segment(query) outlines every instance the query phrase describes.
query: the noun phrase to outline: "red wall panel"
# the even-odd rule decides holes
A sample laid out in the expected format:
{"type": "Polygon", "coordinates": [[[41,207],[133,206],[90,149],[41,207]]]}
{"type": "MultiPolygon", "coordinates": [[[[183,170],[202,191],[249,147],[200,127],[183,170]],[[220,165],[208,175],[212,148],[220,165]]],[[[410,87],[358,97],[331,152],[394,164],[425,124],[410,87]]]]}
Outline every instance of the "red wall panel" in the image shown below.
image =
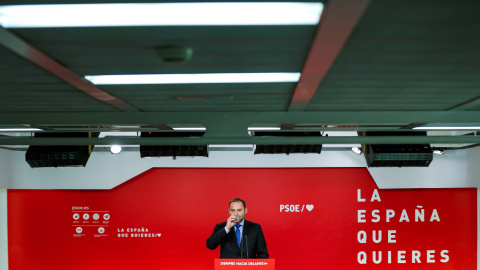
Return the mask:
{"type": "Polygon", "coordinates": [[[206,248],[205,243],[216,223],[227,220],[228,214],[228,201],[236,196],[246,200],[248,209],[246,219],[262,224],[271,258],[276,258],[276,269],[476,269],[477,240],[476,201],[476,189],[444,189],[378,190],[366,168],[215,169],[158,169],[150,170],[111,191],[8,190],[9,262],[10,270],[55,269],[213,269],[213,259],[219,256],[219,250],[212,251],[206,248]],[[415,221],[415,214],[423,212],[424,221],[415,221]],[[388,242],[388,231],[395,237],[388,242]],[[82,228],[81,234],[76,231],[78,227],[82,228]]]}

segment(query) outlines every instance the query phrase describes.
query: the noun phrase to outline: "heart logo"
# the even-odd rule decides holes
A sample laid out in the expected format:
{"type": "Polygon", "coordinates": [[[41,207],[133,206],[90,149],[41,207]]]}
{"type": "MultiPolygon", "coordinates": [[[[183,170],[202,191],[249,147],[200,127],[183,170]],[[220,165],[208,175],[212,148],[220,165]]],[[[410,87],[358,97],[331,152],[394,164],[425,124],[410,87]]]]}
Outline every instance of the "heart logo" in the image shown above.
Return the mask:
{"type": "Polygon", "coordinates": [[[314,207],[314,205],[308,204],[310,205],[306,205],[306,208],[308,211],[312,211],[314,207]]]}

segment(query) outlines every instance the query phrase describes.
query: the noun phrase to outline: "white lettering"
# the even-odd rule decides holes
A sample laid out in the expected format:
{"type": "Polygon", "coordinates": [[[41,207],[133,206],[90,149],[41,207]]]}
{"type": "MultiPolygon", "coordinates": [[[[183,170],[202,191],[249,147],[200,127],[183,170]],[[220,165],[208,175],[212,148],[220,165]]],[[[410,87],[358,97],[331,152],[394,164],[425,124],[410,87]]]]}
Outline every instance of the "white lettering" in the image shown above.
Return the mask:
{"type": "Polygon", "coordinates": [[[404,222],[402,221],[410,222],[409,219],[408,215],[405,209],[402,211],[402,212],[399,222],[404,222]]]}
{"type": "Polygon", "coordinates": [[[357,189],[357,202],[364,202],[366,201],[365,198],[361,198],[361,189],[357,189]]]}
{"type": "MultiPolygon", "coordinates": [[[[396,255],[396,263],[401,264],[405,264],[410,263],[410,258],[412,264],[420,264],[425,261],[425,257],[427,263],[436,263],[435,255],[437,255],[436,250],[427,250],[425,254],[418,250],[413,250],[409,251],[405,250],[389,251],[379,251],[378,250],[368,254],[364,250],[357,254],[357,258],[358,262],[362,264],[366,264],[370,263],[379,264],[384,261],[383,252],[387,252],[387,263],[392,265],[392,260],[395,260],[394,256],[396,255]],[[371,255],[369,259],[368,255],[371,255]],[[392,257],[392,253],[394,254],[392,257]]],[[[448,250],[443,250],[439,253],[441,257],[440,262],[447,263],[449,260],[448,250]]]]}
{"type": "Polygon", "coordinates": [[[435,257],[434,259],[435,253],[434,255],[435,251],[436,250],[427,250],[427,263],[435,263],[435,257]]]}
{"type": "Polygon", "coordinates": [[[412,252],[412,263],[421,263],[420,258],[421,255],[420,251],[415,250],[413,251],[412,252]]]}
{"type": "Polygon", "coordinates": [[[374,189],[371,200],[371,202],[376,201],[380,202],[381,200],[377,189],[374,189]]]}
{"type": "Polygon", "coordinates": [[[381,211],[379,210],[373,210],[372,213],[372,217],[376,218],[371,220],[371,221],[376,223],[377,222],[381,221],[380,220],[380,215],[378,213],[381,211]]]}
{"type": "Polygon", "coordinates": [[[388,233],[388,243],[396,243],[396,238],[395,240],[396,235],[394,234],[396,234],[396,230],[389,230],[388,233]]]}
{"type": "Polygon", "coordinates": [[[375,230],[373,230],[372,234],[372,238],[374,243],[380,243],[382,239],[382,232],[381,230],[377,231],[380,233],[378,233],[378,237],[376,237],[375,230]]]}
{"type": "Polygon", "coordinates": [[[438,221],[439,222],[440,222],[440,218],[439,217],[436,209],[433,209],[432,214],[430,221],[431,222],[434,220],[438,221]]]}
{"type": "Polygon", "coordinates": [[[390,218],[393,218],[395,215],[395,211],[391,209],[387,209],[386,212],[386,221],[389,222],[390,222],[390,218]]]}
{"type": "Polygon", "coordinates": [[[358,253],[357,256],[357,260],[359,264],[366,264],[367,262],[367,256],[365,252],[363,251],[362,251],[358,253]]]}
{"type": "Polygon", "coordinates": [[[449,261],[449,256],[446,254],[450,251],[446,250],[442,250],[440,254],[441,254],[442,259],[440,261],[443,263],[445,263],[449,261]]]}
{"type": "Polygon", "coordinates": [[[358,210],[358,223],[366,223],[365,216],[366,210],[358,210]]]}
{"type": "Polygon", "coordinates": [[[373,251],[373,261],[376,265],[377,264],[381,263],[382,259],[382,251],[378,251],[378,258],[376,258],[376,253],[377,252],[373,251]]]}
{"type": "Polygon", "coordinates": [[[406,251],[398,251],[397,256],[398,254],[398,260],[397,258],[398,263],[406,263],[405,257],[406,251]]]}
{"type": "Polygon", "coordinates": [[[298,205],[280,205],[280,212],[287,212],[285,213],[292,212],[290,213],[297,212],[301,212],[300,209],[300,205],[296,204],[298,205]]]}
{"type": "Polygon", "coordinates": [[[419,220],[423,222],[424,222],[424,209],[415,209],[415,221],[418,222],[419,220]]]}
{"type": "Polygon", "coordinates": [[[367,241],[367,236],[365,231],[359,231],[357,234],[357,239],[359,243],[366,243],[367,241]]]}
{"type": "MultiPolygon", "coordinates": [[[[413,210],[410,212],[406,209],[402,209],[401,214],[398,218],[398,222],[410,222],[410,216],[415,215],[415,222],[425,222],[425,209],[415,209],[414,213],[413,210]]],[[[381,210],[375,209],[370,212],[371,218],[369,218],[370,223],[371,222],[377,223],[381,221],[381,210]]],[[[385,218],[386,222],[392,222],[396,220],[396,214],[395,210],[391,209],[385,209],[385,218]]],[[[361,210],[357,210],[358,218],[358,223],[366,223],[367,216],[366,212],[367,210],[363,209],[361,210]]],[[[440,222],[440,218],[438,213],[436,209],[432,209],[430,221],[431,222],[435,221],[440,222]]]]}

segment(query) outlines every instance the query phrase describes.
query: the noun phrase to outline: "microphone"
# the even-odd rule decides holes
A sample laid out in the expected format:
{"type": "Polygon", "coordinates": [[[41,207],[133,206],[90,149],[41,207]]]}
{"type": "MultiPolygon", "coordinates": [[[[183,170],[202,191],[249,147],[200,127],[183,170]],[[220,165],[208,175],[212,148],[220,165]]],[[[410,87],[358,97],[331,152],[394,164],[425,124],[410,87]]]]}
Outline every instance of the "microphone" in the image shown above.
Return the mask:
{"type": "Polygon", "coordinates": [[[248,251],[248,244],[247,235],[244,236],[245,240],[246,251],[246,255],[247,257],[245,258],[249,258],[248,251]]]}
{"type": "Polygon", "coordinates": [[[240,248],[240,252],[241,250],[240,254],[240,258],[243,258],[243,244],[244,246],[243,236],[241,241],[240,248]]]}

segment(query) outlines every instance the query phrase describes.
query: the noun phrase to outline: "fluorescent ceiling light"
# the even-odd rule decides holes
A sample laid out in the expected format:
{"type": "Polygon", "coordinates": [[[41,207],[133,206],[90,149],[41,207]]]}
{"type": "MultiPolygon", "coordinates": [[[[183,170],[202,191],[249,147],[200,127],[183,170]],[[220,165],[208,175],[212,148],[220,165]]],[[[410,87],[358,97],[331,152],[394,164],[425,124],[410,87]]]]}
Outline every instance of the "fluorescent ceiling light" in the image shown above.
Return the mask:
{"type": "Polygon", "coordinates": [[[244,144],[246,145],[238,144],[209,144],[211,145],[207,145],[211,148],[251,148],[254,146],[251,144],[244,144]]]}
{"type": "Polygon", "coordinates": [[[412,129],[423,130],[480,130],[480,126],[462,126],[464,127],[458,126],[460,127],[416,127],[412,129]]]}
{"type": "Polygon", "coordinates": [[[0,128],[0,132],[26,132],[39,131],[43,131],[42,129],[34,128],[0,128]]]}
{"type": "Polygon", "coordinates": [[[259,131],[276,130],[281,130],[281,127],[249,127],[248,130],[251,131],[259,131]]]}
{"type": "Polygon", "coordinates": [[[99,138],[112,137],[138,137],[138,133],[136,132],[119,132],[113,131],[115,132],[100,132],[99,136],[98,136],[99,138]]]}
{"type": "Polygon", "coordinates": [[[85,76],[85,79],[96,85],[116,85],[139,84],[195,84],[218,83],[262,83],[285,82],[298,82],[301,73],[206,73],[204,74],[151,74],[129,75],[101,75],[85,76]]]}
{"type": "Polygon", "coordinates": [[[318,24],[323,8],[323,3],[301,2],[246,2],[238,3],[149,3],[113,4],[63,4],[41,5],[13,5],[0,7],[0,24],[6,28],[74,27],[100,27],[123,26],[183,26],[206,25],[314,25],[318,24]]]}
{"type": "Polygon", "coordinates": [[[186,131],[204,131],[207,129],[204,127],[174,127],[171,129],[175,130],[186,131]]]}
{"type": "MultiPolygon", "coordinates": [[[[119,145],[122,149],[123,151],[123,149],[132,148],[138,148],[141,146],[139,145],[119,145]]],[[[96,150],[98,148],[103,148],[108,149],[112,147],[112,145],[108,145],[110,144],[106,145],[95,145],[96,150]]]]}

